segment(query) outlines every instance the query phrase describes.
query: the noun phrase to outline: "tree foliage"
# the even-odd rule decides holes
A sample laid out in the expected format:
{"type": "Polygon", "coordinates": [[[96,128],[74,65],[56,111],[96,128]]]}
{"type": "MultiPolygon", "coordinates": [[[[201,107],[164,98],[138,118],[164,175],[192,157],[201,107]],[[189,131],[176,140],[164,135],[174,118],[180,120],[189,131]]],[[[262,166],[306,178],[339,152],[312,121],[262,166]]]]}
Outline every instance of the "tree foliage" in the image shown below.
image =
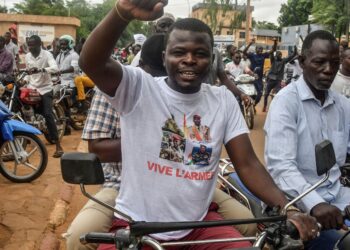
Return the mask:
{"type": "Polygon", "coordinates": [[[287,3],[281,5],[280,14],[278,18],[278,22],[280,26],[280,27],[293,26],[305,24],[308,22],[308,18],[312,11],[313,4],[313,0],[288,0],[287,3]]]}
{"type": "Polygon", "coordinates": [[[0,5],[0,13],[7,13],[8,11],[7,7],[5,6],[0,5]]]}
{"type": "Polygon", "coordinates": [[[347,4],[346,0],[314,0],[314,5],[312,10],[312,14],[314,19],[314,22],[322,24],[332,31],[332,33],[336,35],[340,35],[346,32],[346,25],[350,22],[349,10],[350,6],[347,4]]]}
{"type": "Polygon", "coordinates": [[[227,11],[235,10],[235,11],[234,15],[230,16],[230,28],[233,29],[237,29],[242,27],[242,21],[243,23],[246,19],[246,14],[244,10],[239,10],[237,9],[238,3],[237,5],[238,0],[203,0],[203,3],[206,4],[207,8],[205,15],[209,20],[210,26],[214,33],[218,28],[220,29],[222,28],[222,24],[217,24],[218,20],[217,16],[220,10],[221,12],[222,10],[222,14],[225,15],[227,11]]]}
{"type": "Polygon", "coordinates": [[[279,30],[279,27],[275,24],[270,22],[264,21],[258,21],[254,23],[253,27],[257,29],[262,29],[275,30],[279,30]]]}
{"type": "MultiPolygon", "coordinates": [[[[114,8],[115,0],[104,0],[102,3],[93,5],[89,4],[86,0],[66,0],[68,1],[60,0],[23,0],[20,4],[15,4],[12,12],[27,14],[40,15],[67,16],[77,17],[81,22],[81,26],[77,30],[77,38],[87,37],[90,33],[109,11],[114,8]]],[[[142,33],[147,36],[150,32],[149,24],[138,21],[132,21],[122,35],[118,43],[119,46],[124,46],[131,41],[133,41],[133,34],[138,33],[142,33]]]]}

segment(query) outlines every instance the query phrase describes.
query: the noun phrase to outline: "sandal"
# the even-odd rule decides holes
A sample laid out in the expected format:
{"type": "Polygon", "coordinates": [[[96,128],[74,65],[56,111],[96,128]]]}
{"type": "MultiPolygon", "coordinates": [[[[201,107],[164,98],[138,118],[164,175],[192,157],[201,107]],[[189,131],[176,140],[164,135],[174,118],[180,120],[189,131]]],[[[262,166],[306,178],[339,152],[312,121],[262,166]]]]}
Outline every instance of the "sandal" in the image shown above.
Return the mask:
{"type": "Polygon", "coordinates": [[[59,158],[65,153],[61,150],[57,150],[59,151],[56,151],[53,155],[54,158],[59,158]]]}

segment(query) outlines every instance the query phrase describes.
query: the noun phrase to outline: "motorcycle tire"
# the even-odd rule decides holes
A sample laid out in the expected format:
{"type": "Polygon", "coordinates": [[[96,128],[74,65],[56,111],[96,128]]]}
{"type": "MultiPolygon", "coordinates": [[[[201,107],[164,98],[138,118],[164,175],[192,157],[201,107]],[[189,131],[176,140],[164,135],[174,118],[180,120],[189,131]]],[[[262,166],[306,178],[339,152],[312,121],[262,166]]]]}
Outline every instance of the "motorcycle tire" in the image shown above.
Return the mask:
{"type": "Polygon", "coordinates": [[[245,113],[245,117],[246,123],[249,129],[253,129],[254,125],[254,115],[255,113],[253,105],[249,105],[251,106],[246,107],[245,113]]]}
{"type": "Polygon", "coordinates": [[[30,182],[40,177],[43,173],[47,166],[48,160],[48,154],[46,148],[44,144],[39,137],[33,134],[25,132],[14,132],[14,138],[15,145],[17,145],[15,150],[21,155],[25,155],[26,159],[18,163],[15,160],[14,154],[9,141],[3,142],[0,147],[0,172],[4,177],[13,182],[18,183],[25,183],[30,182]],[[13,158],[12,161],[8,159],[13,158]],[[7,159],[6,161],[3,159],[7,159]],[[12,155],[5,155],[10,154],[12,155]]]}
{"type": "Polygon", "coordinates": [[[83,112],[81,113],[78,112],[78,113],[71,112],[70,123],[70,124],[74,130],[82,130],[84,127],[87,116],[88,110],[91,104],[90,101],[86,100],[85,99],[84,104],[85,108],[83,112]],[[81,118],[82,116],[83,118],[82,120],[81,118]],[[79,118],[80,117],[80,120],[79,118]]]}
{"type": "MultiPolygon", "coordinates": [[[[55,112],[53,112],[58,134],[58,140],[61,141],[64,135],[66,127],[66,119],[63,107],[59,104],[55,105],[54,104],[53,111],[55,112]]],[[[54,144],[56,143],[55,140],[52,139],[49,134],[48,131],[45,131],[44,134],[45,138],[50,144],[54,144]]]]}

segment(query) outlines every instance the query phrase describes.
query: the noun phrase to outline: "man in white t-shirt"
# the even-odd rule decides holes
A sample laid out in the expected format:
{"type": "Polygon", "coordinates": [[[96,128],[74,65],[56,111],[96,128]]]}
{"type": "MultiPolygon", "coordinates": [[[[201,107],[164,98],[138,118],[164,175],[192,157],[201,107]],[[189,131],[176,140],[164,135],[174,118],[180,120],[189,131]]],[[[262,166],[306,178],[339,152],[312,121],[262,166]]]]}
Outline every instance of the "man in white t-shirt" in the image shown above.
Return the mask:
{"type": "Polygon", "coordinates": [[[335,78],[331,87],[332,90],[339,93],[344,95],[349,98],[350,98],[350,48],[345,48],[342,53],[341,58],[341,66],[335,78]]]}
{"type": "MultiPolygon", "coordinates": [[[[138,68],[122,65],[110,58],[110,52],[129,22],[134,19],[151,20],[161,15],[165,4],[159,1],[150,11],[149,2],[141,1],[136,5],[127,0],[122,0],[116,5],[91,34],[86,42],[80,57],[80,67],[87,73],[110,100],[111,104],[121,115],[122,160],[125,167],[122,172],[120,193],[116,201],[116,208],[137,221],[170,221],[217,220],[221,219],[211,202],[215,187],[222,144],[225,144],[228,153],[245,185],[256,195],[270,206],[284,206],[288,201],[277,187],[257,158],[250,143],[247,128],[234,96],[224,87],[217,87],[202,83],[211,67],[213,44],[213,36],[209,27],[199,20],[190,18],[177,21],[167,33],[164,63],[169,77],[153,77],[138,68]],[[201,125],[210,127],[210,136],[205,140],[188,137],[188,130],[193,124],[194,115],[201,116],[201,125]],[[176,142],[176,158],[172,158],[165,152],[173,150],[174,139],[176,142]]],[[[238,237],[238,232],[230,226],[226,227],[160,233],[152,236],[160,240],[188,240],[238,237]]],[[[316,237],[318,230],[314,218],[294,211],[289,211],[288,216],[290,221],[296,225],[303,241],[316,237]]],[[[210,244],[210,249],[232,248],[250,246],[246,241],[239,243],[220,243],[210,244]]],[[[127,226],[129,222],[117,215],[113,223],[112,230],[127,226]]],[[[99,249],[115,249],[104,246],[99,249]]],[[[205,244],[195,249],[209,246],[205,244]]]]}
{"type": "Polygon", "coordinates": [[[232,76],[236,79],[239,75],[243,74],[247,74],[254,75],[254,72],[251,71],[250,68],[243,64],[241,64],[242,55],[241,52],[237,51],[235,51],[232,56],[232,62],[227,63],[225,67],[225,70],[232,76]]]}

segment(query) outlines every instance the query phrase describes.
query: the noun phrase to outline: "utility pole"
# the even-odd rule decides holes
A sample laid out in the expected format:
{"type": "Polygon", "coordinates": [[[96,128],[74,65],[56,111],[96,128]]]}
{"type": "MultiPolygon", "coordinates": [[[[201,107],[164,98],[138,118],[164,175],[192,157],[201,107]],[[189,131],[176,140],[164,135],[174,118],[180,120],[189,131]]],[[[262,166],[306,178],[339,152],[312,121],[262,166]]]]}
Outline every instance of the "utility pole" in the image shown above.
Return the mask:
{"type": "Polygon", "coordinates": [[[245,34],[245,40],[247,45],[250,41],[250,27],[251,11],[250,12],[251,7],[250,6],[251,0],[247,0],[246,11],[246,17],[245,34]]]}

